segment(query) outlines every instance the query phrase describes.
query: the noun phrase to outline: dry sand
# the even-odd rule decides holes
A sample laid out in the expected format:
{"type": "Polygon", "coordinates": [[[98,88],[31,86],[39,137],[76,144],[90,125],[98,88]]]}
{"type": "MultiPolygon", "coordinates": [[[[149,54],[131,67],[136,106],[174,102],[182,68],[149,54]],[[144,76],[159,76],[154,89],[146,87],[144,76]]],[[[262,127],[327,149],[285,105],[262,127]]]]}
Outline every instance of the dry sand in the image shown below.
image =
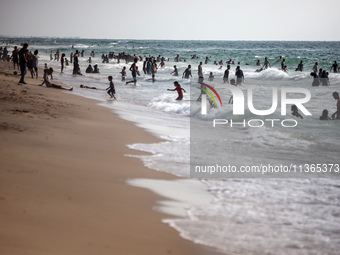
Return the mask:
{"type": "Polygon", "coordinates": [[[98,254],[139,255],[162,254],[218,254],[214,251],[181,238],[177,232],[160,221],[170,216],[156,212],[152,208],[160,197],[146,190],[130,186],[125,183],[126,179],[135,178],[172,179],[172,176],[145,168],[139,159],[124,156],[124,154],[135,154],[139,153],[127,148],[125,144],[157,142],[156,138],[126,121],[119,118],[108,109],[96,105],[94,101],[66,93],[56,89],[37,86],[43,79],[32,79],[28,73],[25,79],[28,85],[17,85],[20,77],[13,75],[12,64],[0,62],[0,254],[5,255],[71,254],[75,255],[98,254]]]}

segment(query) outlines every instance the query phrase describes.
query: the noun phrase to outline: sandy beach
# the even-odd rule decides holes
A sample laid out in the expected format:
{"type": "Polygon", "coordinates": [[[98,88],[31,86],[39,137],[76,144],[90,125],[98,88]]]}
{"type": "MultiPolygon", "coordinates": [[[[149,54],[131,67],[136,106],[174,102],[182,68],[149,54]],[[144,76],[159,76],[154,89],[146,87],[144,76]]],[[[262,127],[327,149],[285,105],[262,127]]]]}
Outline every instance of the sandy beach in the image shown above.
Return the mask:
{"type": "Polygon", "coordinates": [[[125,144],[138,143],[149,143],[158,142],[156,138],[130,123],[119,118],[108,109],[96,105],[96,101],[80,97],[55,89],[37,86],[42,82],[42,78],[32,79],[28,73],[25,79],[28,85],[18,85],[19,76],[13,75],[13,66],[9,63],[0,62],[0,236],[0,253],[5,255],[48,254],[146,254],[216,254],[207,248],[182,239],[177,232],[166,224],[162,223],[162,219],[170,216],[159,213],[152,209],[161,198],[147,190],[126,185],[126,180],[133,178],[173,179],[173,176],[145,168],[139,159],[123,156],[138,153],[127,148],[125,144]]]}

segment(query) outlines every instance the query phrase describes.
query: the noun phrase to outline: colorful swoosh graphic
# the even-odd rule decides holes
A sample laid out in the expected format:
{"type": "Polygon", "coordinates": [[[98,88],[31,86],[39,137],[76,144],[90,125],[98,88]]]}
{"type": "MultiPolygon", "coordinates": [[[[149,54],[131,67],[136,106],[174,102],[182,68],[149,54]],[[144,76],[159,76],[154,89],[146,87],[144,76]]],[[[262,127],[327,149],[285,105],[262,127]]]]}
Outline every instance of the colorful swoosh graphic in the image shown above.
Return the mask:
{"type": "MultiPolygon", "coordinates": [[[[209,85],[208,85],[204,83],[201,84],[207,87],[215,93],[215,94],[218,98],[221,105],[222,107],[222,102],[220,97],[219,95],[214,88],[209,85]]],[[[217,106],[216,100],[215,99],[213,95],[207,90],[202,88],[198,88],[206,92],[213,100],[216,106],[217,106]]]]}

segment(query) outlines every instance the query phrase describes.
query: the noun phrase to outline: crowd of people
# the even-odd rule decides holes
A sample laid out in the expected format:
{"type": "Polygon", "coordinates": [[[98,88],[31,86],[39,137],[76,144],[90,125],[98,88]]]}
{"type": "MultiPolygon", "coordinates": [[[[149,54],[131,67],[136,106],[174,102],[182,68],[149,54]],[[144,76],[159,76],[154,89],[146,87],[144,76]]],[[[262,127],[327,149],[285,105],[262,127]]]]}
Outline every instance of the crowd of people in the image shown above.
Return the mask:
{"type": "MultiPolygon", "coordinates": [[[[14,70],[20,70],[20,77],[19,84],[26,84],[25,77],[28,68],[32,77],[38,79],[38,49],[33,52],[28,50],[28,44],[24,43],[20,49],[15,45],[11,55],[7,47],[0,47],[0,59],[3,61],[12,61],[14,70]]],[[[112,51],[107,55],[102,54],[102,63],[109,63],[110,59],[115,59],[119,63],[124,60],[127,63],[132,60],[133,62],[129,69],[133,79],[124,84],[134,83],[136,86],[137,80],[137,76],[141,76],[136,63],[144,59],[141,56],[129,55],[123,52],[116,55],[112,51]]],[[[73,69],[72,73],[75,75],[82,75],[79,63],[79,56],[84,57],[85,51],[83,50],[80,52],[76,50],[70,54],[69,62],[63,52],[60,59],[60,52],[58,49],[55,54],[50,53],[50,60],[60,61],[62,74],[64,70],[64,66],[73,63],[73,69]]],[[[165,68],[165,61],[169,61],[169,58],[159,56],[155,57],[148,55],[143,62],[143,73],[152,77],[150,80],[155,83],[155,76],[159,68],[165,68]]],[[[312,86],[329,86],[329,72],[318,67],[318,62],[315,63],[310,74],[313,78],[312,86]]],[[[52,83],[51,80],[53,69],[48,68],[45,63],[44,78],[43,84],[49,87],[72,90],[52,83]]],[[[240,66],[240,61],[235,70],[236,82],[233,78],[231,84],[236,86],[241,85],[244,81],[244,74],[240,66]]],[[[227,67],[224,72],[222,81],[229,84],[229,75],[231,70],[231,66],[236,63],[230,58],[226,63],[227,67]]],[[[85,73],[99,73],[99,69],[97,64],[92,67],[92,61],[91,57],[95,57],[95,52],[92,51],[88,60],[89,64],[85,73]]],[[[167,89],[178,92],[177,100],[182,100],[184,90],[177,81],[174,84],[176,89],[167,89]]],[[[108,76],[109,83],[108,94],[115,99],[115,90],[112,76],[108,76]]],[[[340,119],[339,107],[340,108],[339,94],[335,91],[332,96],[338,101],[337,106],[337,111],[332,116],[332,118],[340,119]]],[[[182,75],[182,79],[189,79],[193,77],[190,63],[182,75]]],[[[265,57],[263,66],[259,69],[254,72],[261,72],[272,67],[267,57],[265,57]]],[[[200,82],[203,82],[203,62],[200,62],[198,66],[198,77],[200,82]]],[[[288,73],[288,69],[284,58],[280,57],[281,70],[288,73]]],[[[339,66],[336,60],[329,69],[335,73],[339,72],[339,66]]],[[[302,59],[294,71],[302,72],[304,68],[302,59]]],[[[325,109],[320,119],[325,120],[329,119],[327,110],[325,109]]],[[[175,62],[186,62],[186,60],[181,58],[178,53],[174,59],[175,62]]],[[[292,114],[297,117],[302,117],[294,107],[292,105],[292,114]]],[[[123,82],[126,78],[126,67],[123,67],[121,73],[123,82]]],[[[176,65],[174,65],[174,69],[170,74],[175,76],[179,75],[176,65]]],[[[211,71],[207,80],[214,81],[215,77],[211,71]]],[[[214,64],[219,65],[221,70],[223,63],[223,59],[218,62],[214,60],[214,64]]],[[[209,57],[205,57],[204,63],[208,64],[210,60],[209,57]]],[[[255,66],[261,66],[260,60],[257,60],[255,66]]],[[[193,55],[191,59],[198,59],[198,55],[193,55]]],[[[81,88],[87,88],[87,86],[81,85],[81,88]]],[[[232,102],[232,98],[228,101],[232,102]]]]}

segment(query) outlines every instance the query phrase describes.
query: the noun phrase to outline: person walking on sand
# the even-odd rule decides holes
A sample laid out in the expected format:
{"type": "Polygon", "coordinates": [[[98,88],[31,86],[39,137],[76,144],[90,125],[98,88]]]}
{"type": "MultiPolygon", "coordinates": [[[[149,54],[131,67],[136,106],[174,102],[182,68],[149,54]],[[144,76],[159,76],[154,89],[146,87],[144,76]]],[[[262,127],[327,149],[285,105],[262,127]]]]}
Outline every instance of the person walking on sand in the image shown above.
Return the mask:
{"type": "Polygon", "coordinates": [[[38,78],[38,50],[36,50],[35,49],[34,54],[32,57],[32,66],[37,80],[38,78]]]}
{"type": "Polygon", "coordinates": [[[333,92],[333,97],[336,101],[337,99],[337,106],[336,104],[337,110],[336,112],[332,114],[332,119],[337,119],[337,120],[339,119],[340,121],[340,100],[339,93],[337,92],[333,92]]]}
{"type": "Polygon", "coordinates": [[[183,93],[182,91],[186,92],[182,87],[181,89],[180,83],[179,85],[178,81],[175,81],[174,83],[175,89],[166,89],[169,91],[177,91],[178,95],[179,96],[175,99],[178,100],[182,100],[183,98],[183,93]]]}
{"type": "Polygon", "coordinates": [[[108,76],[108,80],[110,81],[109,87],[105,90],[109,90],[107,92],[111,97],[112,98],[116,99],[115,94],[115,89],[114,84],[112,80],[113,78],[112,76],[108,76]]]}
{"type": "Polygon", "coordinates": [[[14,68],[15,71],[16,67],[17,66],[18,71],[19,69],[19,59],[18,55],[19,51],[18,52],[17,46],[15,46],[13,51],[12,52],[12,57],[11,55],[12,59],[14,68]]]}
{"type": "Polygon", "coordinates": [[[19,54],[19,61],[21,74],[21,78],[19,82],[19,83],[23,84],[27,84],[26,83],[24,80],[27,70],[26,71],[28,59],[27,56],[28,52],[27,47],[28,49],[28,45],[26,42],[23,46],[23,48],[21,48],[18,54],[19,54]]]}

